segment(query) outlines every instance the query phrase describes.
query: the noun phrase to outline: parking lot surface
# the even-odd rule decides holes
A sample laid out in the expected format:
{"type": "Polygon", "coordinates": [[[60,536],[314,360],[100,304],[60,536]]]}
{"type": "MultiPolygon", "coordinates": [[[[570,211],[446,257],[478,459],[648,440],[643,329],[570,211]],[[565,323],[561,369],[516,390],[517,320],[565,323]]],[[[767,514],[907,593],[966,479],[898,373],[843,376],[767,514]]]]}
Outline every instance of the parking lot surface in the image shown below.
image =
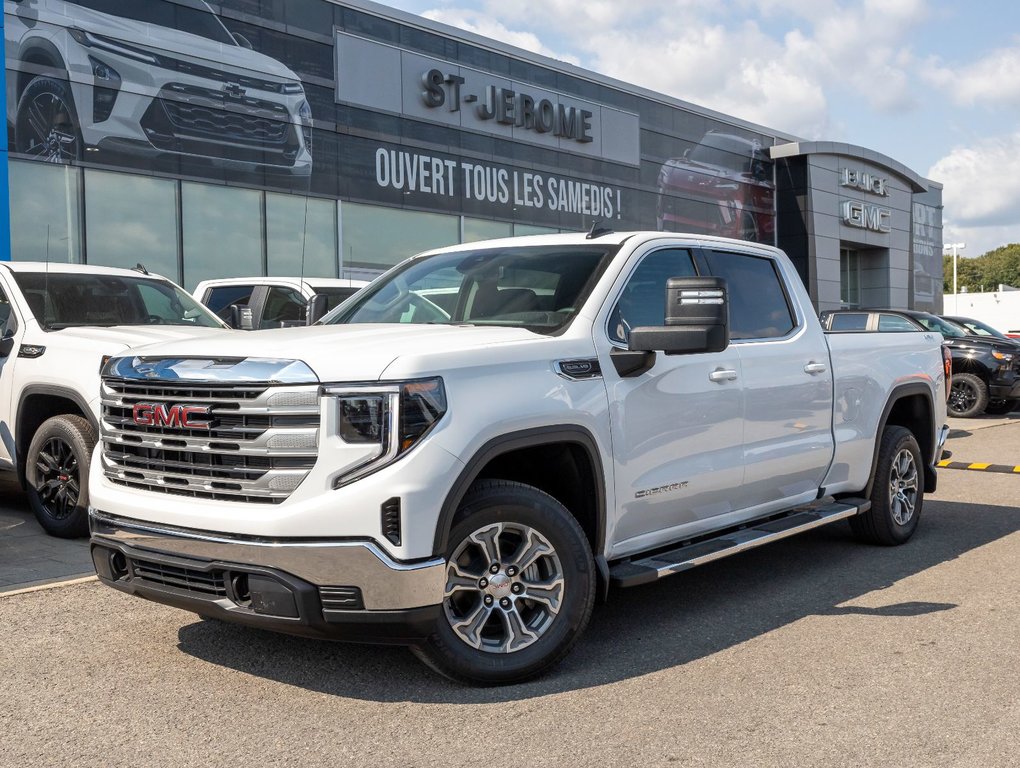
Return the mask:
{"type": "MultiPolygon", "coordinates": [[[[548,676],[528,684],[494,689],[467,688],[449,683],[424,668],[404,649],[337,644],[285,637],[214,622],[123,595],[93,582],[0,594],[0,766],[91,765],[572,766],[577,765],[750,766],[1014,766],[1020,741],[1020,605],[1020,476],[943,469],[938,492],[927,498],[918,534],[903,548],[859,546],[842,523],[826,527],[644,587],[613,592],[574,652],[548,676]]],[[[1020,417],[953,421],[953,460],[1020,465],[1020,417]]],[[[0,513],[32,523],[26,507],[4,495],[0,513]]],[[[3,532],[2,567],[18,551],[3,532]]],[[[66,551],[86,555],[83,542],[65,543],[66,551]]]]}

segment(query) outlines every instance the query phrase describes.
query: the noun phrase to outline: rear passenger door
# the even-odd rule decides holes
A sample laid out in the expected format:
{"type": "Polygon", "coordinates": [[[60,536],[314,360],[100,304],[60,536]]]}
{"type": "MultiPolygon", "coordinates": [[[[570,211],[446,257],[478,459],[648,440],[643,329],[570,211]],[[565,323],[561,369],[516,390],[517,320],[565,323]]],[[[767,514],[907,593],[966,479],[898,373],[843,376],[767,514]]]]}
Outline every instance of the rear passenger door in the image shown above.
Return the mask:
{"type": "Polygon", "coordinates": [[[832,431],[833,377],[826,340],[818,322],[801,315],[784,285],[800,278],[794,273],[782,275],[780,262],[768,255],[718,250],[701,251],[707,273],[726,279],[729,300],[731,348],[739,355],[744,401],[744,484],[740,494],[742,504],[747,508],[758,506],[776,509],[814,499],[832,458],[834,447],[832,431]]]}

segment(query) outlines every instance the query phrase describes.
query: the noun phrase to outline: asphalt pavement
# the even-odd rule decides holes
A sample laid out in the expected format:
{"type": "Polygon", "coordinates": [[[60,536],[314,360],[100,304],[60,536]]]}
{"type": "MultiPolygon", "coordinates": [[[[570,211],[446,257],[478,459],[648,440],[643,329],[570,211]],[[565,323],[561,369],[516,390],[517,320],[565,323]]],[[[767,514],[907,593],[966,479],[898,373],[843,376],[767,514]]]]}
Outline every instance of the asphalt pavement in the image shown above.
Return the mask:
{"type": "MultiPolygon", "coordinates": [[[[237,766],[585,766],[630,765],[673,766],[1015,766],[1020,745],[1020,508],[1020,476],[943,469],[938,491],[926,498],[919,531],[905,547],[863,547],[838,523],[640,588],[614,591],[573,653],[549,675],[528,684],[486,690],[457,686],[435,676],[403,649],[339,644],[292,638],[199,619],[191,614],[126,596],[92,581],[0,593],[0,766],[237,766]]],[[[1016,417],[954,421],[949,445],[955,461],[1020,465],[1020,413],[1016,417]]],[[[4,529],[1,565],[16,550],[4,529]]],[[[31,517],[16,505],[6,513],[28,526],[31,517]]],[[[81,555],[82,543],[63,543],[81,555]]]]}

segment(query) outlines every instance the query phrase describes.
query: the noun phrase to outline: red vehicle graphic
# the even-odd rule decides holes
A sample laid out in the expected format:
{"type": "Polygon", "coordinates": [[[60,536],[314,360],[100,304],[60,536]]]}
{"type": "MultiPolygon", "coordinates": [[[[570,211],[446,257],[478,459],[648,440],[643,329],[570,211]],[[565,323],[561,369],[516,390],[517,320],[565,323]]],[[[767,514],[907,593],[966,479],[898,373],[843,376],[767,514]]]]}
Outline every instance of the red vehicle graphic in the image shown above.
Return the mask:
{"type": "Polygon", "coordinates": [[[772,162],[759,141],[731,134],[709,131],[698,144],[684,152],[682,157],[669,159],[660,169],[658,180],[657,226],[659,230],[670,231],[700,232],[772,244],[775,224],[772,162]]]}

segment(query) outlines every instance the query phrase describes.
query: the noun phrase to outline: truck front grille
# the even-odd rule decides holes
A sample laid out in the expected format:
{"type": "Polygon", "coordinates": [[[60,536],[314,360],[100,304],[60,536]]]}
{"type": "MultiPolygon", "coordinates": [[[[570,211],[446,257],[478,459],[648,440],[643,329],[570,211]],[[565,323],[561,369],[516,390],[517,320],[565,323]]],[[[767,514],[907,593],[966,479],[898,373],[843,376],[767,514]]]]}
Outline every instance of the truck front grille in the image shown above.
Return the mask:
{"type": "Polygon", "coordinates": [[[209,499],[273,504],[283,502],[303,481],[315,463],[318,443],[319,403],[317,386],[281,387],[262,384],[239,386],[153,383],[106,378],[102,387],[102,417],[103,469],[108,479],[114,483],[163,493],[209,499]]]}

